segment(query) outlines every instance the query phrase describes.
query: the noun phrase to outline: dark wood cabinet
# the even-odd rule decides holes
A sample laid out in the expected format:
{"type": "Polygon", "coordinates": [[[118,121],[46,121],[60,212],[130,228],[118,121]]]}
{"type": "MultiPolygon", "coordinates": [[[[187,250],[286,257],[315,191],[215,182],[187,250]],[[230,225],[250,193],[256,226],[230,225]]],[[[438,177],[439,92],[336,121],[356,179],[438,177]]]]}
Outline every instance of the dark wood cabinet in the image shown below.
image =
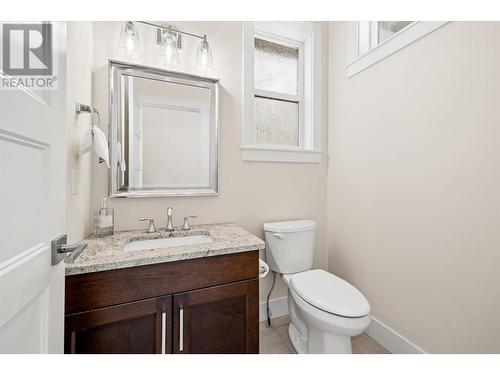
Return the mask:
{"type": "Polygon", "coordinates": [[[173,301],[174,327],[173,342],[174,353],[192,353],[196,354],[211,353],[221,353],[225,354],[238,353],[258,353],[258,305],[256,301],[258,297],[258,280],[248,281],[198,290],[174,295],[173,301]]]}
{"type": "Polygon", "coordinates": [[[259,344],[258,331],[258,251],[248,252],[182,261],[66,276],[65,353],[119,353],[123,354],[158,353],[258,353],[259,344]]]}
{"type": "Polygon", "coordinates": [[[65,353],[98,354],[122,354],[131,353],[144,354],[167,353],[171,351],[171,344],[172,300],[171,296],[156,298],[88,311],[67,316],[66,320],[65,353]]]}

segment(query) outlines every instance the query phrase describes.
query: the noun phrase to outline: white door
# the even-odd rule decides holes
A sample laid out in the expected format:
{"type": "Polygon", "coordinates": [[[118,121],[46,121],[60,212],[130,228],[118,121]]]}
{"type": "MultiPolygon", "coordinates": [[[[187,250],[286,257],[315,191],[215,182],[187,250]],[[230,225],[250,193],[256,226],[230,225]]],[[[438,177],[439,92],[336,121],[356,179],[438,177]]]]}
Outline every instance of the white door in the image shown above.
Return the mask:
{"type": "MultiPolygon", "coordinates": [[[[53,23],[53,57],[58,89],[53,91],[37,91],[29,89],[0,90],[0,353],[63,353],[64,306],[64,262],[51,267],[51,240],[64,233],[66,225],[65,191],[66,130],[65,122],[66,100],[66,23],[53,23]]],[[[4,27],[0,23],[0,35],[4,27]]]]}

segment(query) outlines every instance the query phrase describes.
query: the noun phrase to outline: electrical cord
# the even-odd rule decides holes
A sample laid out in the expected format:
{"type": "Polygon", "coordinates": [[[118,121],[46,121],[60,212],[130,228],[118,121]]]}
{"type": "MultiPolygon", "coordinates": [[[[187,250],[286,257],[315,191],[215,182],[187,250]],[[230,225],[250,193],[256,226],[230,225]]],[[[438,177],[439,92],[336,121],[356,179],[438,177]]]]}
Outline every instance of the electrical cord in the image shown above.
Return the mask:
{"type": "Polygon", "coordinates": [[[276,280],[276,272],[274,271],[272,271],[273,276],[273,280],[272,285],[267,296],[266,307],[267,319],[266,323],[266,327],[271,327],[271,314],[269,306],[269,302],[270,296],[275,286],[276,280]]]}

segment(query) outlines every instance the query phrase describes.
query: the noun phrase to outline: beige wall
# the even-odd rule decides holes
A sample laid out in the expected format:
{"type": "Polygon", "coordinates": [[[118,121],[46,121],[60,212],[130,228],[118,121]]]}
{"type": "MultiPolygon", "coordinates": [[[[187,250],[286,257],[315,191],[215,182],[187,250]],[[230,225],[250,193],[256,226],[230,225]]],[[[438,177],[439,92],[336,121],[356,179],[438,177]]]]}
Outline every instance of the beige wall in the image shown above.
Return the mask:
{"type": "MultiPolygon", "coordinates": [[[[308,218],[318,221],[317,242],[315,256],[315,266],[325,268],[327,264],[326,243],[326,154],[321,164],[245,162],[241,161],[242,117],[242,22],[191,22],[174,24],[193,33],[207,34],[212,47],[215,68],[214,75],[220,79],[220,194],[216,197],[199,197],[128,199],[115,199],[110,203],[115,210],[117,230],[143,228],[144,224],[137,221],[139,217],[153,217],[160,226],[165,226],[166,220],[165,215],[167,206],[174,207],[174,225],[181,225],[183,215],[198,214],[197,223],[235,222],[262,238],[262,223],[269,221],[308,218]]],[[[95,22],[94,27],[94,64],[93,101],[101,113],[102,119],[107,119],[107,61],[114,53],[121,24],[112,22],[95,22]]],[[[107,195],[107,169],[102,165],[97,165],[94,157],[92,177],[92,192],[93,210],[97,209],[101,198],[107,195]]],[[[152,29],[139,25],[145,63],[154,64],[156,54],[152,29]]],[[[184,38],[185,46],[181,54],[182,70],[191,72],[198,42],[190,38],[184,38]]],[[[325,84],[323,100],[323,149],[326,150],[327,114],[327,88],[325,84]]],[[[280,280],[273,297],[286,296],[286,289],[280,280]]],[[[269,277],[261,284],[261,301],[265,298],[269,285],[269,277]]],[[[327,79],[327,56],[325,52],[323,78],[327,79]]],[[[327,46],[328,32],[325,26],[323,32],[325,50],[327,46]]]]}
{"type": "Polygon", "coordinates": [[[369,300],[375,317],[428,352],[500,352],[500,146],[500,23],[452,22],[348,80],[345,75],[346,25],[342,23],[331,24],[333,81],[329,83],[333,93],[330,99],[330,164],[328,168],[328,245],[330,270],[359,287],[369,300]]]}
{"type": "Polygon", "coordinates": [[[92,71],[93,62],[92,57],[92,22],[67,22],[67,111],[66,115],[69,132],[69,138],[67,154],[67,176],[66,180],[67,202],[67,233],[69,242],[79,242],[91,232],[91,158],[89,153],[79,158],[78,153],[80,138],[84,131],[90,128],[90,115],[77,115],[73,110],[77,101],[86,104],[91,104],[92,71]],[[72,182],[72,177],[75,172],[77,177],[72,182]],[[73,190],[73,182],[77,187],[73,190]]]}

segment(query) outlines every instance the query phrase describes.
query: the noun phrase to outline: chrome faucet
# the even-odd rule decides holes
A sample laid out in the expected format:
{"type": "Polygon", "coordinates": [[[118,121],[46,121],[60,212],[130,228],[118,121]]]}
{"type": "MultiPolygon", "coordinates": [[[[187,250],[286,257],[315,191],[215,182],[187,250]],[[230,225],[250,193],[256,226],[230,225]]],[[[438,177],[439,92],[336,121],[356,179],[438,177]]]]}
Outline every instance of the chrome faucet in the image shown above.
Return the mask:
{"type": "Polygon", "coordinates": [[[167,220],[166,231],[169,232],[170,232],[174,231],[173,222],[172,223],[173,213],[173,209],[172,207],[168,207],[167,212],[167,220]]]}
{"type": "Polygon", "coordinates": [[[154,219],[150,218],[140,218],[139,221],[149,221],[149,225],[147,230],[146,233],[155,233],[156,231],[156,229],[154,223],[154,219]]]}

